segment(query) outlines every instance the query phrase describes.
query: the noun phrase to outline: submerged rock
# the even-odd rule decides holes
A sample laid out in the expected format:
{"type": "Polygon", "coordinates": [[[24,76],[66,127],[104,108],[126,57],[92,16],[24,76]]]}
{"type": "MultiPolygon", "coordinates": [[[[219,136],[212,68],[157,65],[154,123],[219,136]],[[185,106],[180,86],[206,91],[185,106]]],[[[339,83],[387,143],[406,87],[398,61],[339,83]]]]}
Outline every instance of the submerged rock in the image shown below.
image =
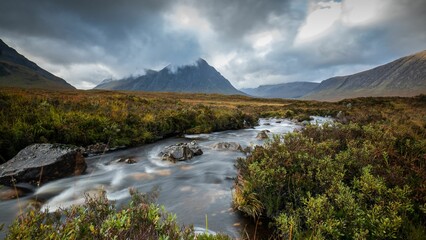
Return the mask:
{"type": "Polygon", "coordinates": [[[268,139],[269,137],[267,134],[268,131],[269,133],[269,130],[264,130],[260,131],[257,135],[256,138],[261,140],[264,139],[268,139]]]}
{"type": "Polygon", "coordinates": [[[202,155],[203,153],[198,144],[194,141],[193,141],[189,143],[181,143],[165,147],[160,153],[161,159],[166,160],[174,162],[178,161],[182,161],[190,159],[194,156],[202,155]]]}
{"type": "Polygon", "coordinates": [[[22,196],[24,193],[21,189],[17,188],[15,188],[4,186],[0,186],[0,201],[2,201],[14,199],[22,196]]]}
{"type": "Polygon", "coordinates": [[[78,148],[73,146],[58,144],[33,144],[23,149],[13,158],[0,166],[0,184],[11,186],[17,183],[28,183],[34,185],[38,185],[45,182],[65,177],[79,175],[83,174],[87,167],[85,160],[78,148]]]}
{"type": "Polygon", "coordinates": [[[220,143],[215,143],[212,147],[213,149],[220,150],[224,150],[239,151],[243,151],[243,149],[241,145],[235,142],[218,142],[220,143]]]}

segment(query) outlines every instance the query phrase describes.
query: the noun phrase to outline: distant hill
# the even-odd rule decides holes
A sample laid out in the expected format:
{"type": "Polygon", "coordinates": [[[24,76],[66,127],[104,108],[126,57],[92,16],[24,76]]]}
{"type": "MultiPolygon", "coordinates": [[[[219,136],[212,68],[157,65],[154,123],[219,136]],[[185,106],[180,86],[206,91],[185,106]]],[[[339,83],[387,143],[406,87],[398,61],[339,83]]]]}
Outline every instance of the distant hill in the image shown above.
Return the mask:
{"type": "Polygon", "coordinates": [[[253,96],[267,98],[279,98],[296,99],[301,97],[309,93],[316,87],[320,84],[319,83],[309,82],[292,82],[288,83],[269,85],[262,85],[256,88],[250,88],[240,89],[241,91],[253,96]]]}
{"type": "Polygon", "coordinates": [[[334,101],[346,98],[350,98],[372,96],[413,96],[426,93],[426,50],[406,57],[403,57],[387,64],[365,71],[351,75],[335,77],[322,81],[312,92],[303,97],[305,99],[334,101]]]}
{"type": "Polygon", "coordinates": [[[39,67],[38,65],[28,59],[6,44],[0,39],[0,87],[12,87],[29,88],[52,89],[76,89],[64,80],[39,67]]]}
{"type": "Polygon", "coordinates": [[[154,92],[176,92],[199,93],[237,94],[243,94],[243,93],[234,88],[229,81],[220,74],[215,68],[211,66],[203,59],[199,59],[194,64],[182,66],[174,66],[170,65],[159,71],[148,70],[145,75],[137,77],[132,77],[115,81],[105,81],[94,88],[96,89],[123,90],[145,91],[154,92]]]}

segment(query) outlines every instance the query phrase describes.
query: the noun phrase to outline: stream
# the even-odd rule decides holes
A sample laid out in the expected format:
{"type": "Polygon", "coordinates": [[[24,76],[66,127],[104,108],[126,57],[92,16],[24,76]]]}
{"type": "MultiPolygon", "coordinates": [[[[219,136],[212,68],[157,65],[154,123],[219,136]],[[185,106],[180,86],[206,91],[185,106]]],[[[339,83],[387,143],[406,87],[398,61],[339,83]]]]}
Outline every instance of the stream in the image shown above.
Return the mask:
{"type": "MultiPolygon", "coordinates": [[[[193,225],[198,231],[204,231],[206,216],[207,215],[209,231],[224,233],[236,238],[241,236],[244,230],[250,233],[254,231],[254,227],[245,217],[231,210],[232,188],[236,171],[234,165],[237,158],[245,156],[241,151],[216,150],[211,147],[217,142],[237,142],[243,147],[263,144],[264,140],[256,140],[256,135],[262,130],[269,130],[268,135],[277,134],[283,134],[302,127],[286,119],[260,119],[258,127],[248,129],[225,131],[208,134],[186,135],[182,138],[170,138],[139,147],[116,151],[97,156],[87,157],[86,160],[88,167],[86,175],[62,179],[50,182],[36,189],[34,193],[22,197],[18,200],[0,201],[0,224],[5,222],[5,229],[0,234],[0,238],[4,237],[7,227],[11,222],[27,204],[35,199],[44,201],[43,209],[47,207],[52,210],[84,202],[84,194],[88,192],[95,192],[101,189],[106,190],[108,199],[117,201],[117,205],[126,203],[130,200],[129,188],[134,188],[141,192],[147,192],[155,187],[159,187],[159,196],[157,202],[165,207],[167,211],[175,213],[180,224],[193,225]],[[182,142],[189,142],[194,140],[197,142],[205,154],[199,156],[195,156],[190,160],[173,163],[161,160],[158,154],[166,146],[182,142]],[[134,158],[137,162],[133,164],[114,163],[119,158],[134,158]]],[[[330,119],[315,116],[313,122],[320,124],[330,119]]]]}

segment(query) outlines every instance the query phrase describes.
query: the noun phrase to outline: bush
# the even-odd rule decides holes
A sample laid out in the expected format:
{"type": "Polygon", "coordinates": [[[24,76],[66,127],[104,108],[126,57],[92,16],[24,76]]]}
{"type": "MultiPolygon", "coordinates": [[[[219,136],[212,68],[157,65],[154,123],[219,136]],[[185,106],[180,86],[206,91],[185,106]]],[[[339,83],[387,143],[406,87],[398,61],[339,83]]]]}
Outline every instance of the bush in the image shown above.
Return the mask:
{"type": "Polygon", "coordinates": [[[238,176],[236,180],[234,192],[234,208],[254,218],[266,218],[271,220],[276,233],[276,237],[302,239],[308,238],[323,239],[344,239],[348,238],[375,239],[399,239],[414,236],[413,232],[425,232],[424,221],[426,215],[421,210],[425,203],[424,185],[426,178],[423,167],[421,171],[418,165],[409,163],[420,160],[426,152],[422,139],[415,140],[413,134],[410,141],[401,145],[398,135],[402,130],[396,128],[392,129],[385,125],[371,123],[364,126],[356,123],[344,124],[337,123],[320,126],[311,125],[299,132],[291,133],[281,137],[277,136],[263,146],[255,148],[250,156],[237,160],[238,176]]]}
{"type": "Polygon", "coordinates": [[[215,235],[201,234],[196,235],[192,227],[181,227],[177,224],[175,215],[166,212],[164,208],[154,203],[154,198],[152,194],[143,194],[130,190],[132,198],[129,204],[118,209],[113,202],[107,200],[105,192],[101,192],[98,197],[94,197],[86,196],[85,204],[78,206],[72,206],[71,208],[59,210],[51,214],[47,211],[33,210],[25,213],[16,219],[10,227],[6,239],[213,239],[230,239],[228,236],[220,234],[215,235]]]}

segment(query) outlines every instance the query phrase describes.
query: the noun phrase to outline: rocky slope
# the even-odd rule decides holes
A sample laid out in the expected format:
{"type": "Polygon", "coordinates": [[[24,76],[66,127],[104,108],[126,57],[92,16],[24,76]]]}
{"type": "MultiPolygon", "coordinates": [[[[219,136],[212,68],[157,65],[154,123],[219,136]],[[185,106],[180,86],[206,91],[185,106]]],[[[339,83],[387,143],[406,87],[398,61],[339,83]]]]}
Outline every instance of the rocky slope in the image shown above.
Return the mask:
{"type": "Polygon", "coordinates": [[[31,88],[54,89],[76,89],[64,80],[39,67],[37,64],[29,60],[12,48],[7,45],[0,38],[0,87],[10,87],[31,88]]]}
{"type": "Polygon", "coordinates": [[[351,75],[335,77],[322,81],[312,92],[303,97],[304,99],[321,100],[338,100],[346,98],[373,96],[413,96],[426,93],[426,50],[421,52],[405,57],[396,60],[387,64],[362,72],[351,75]]]}

